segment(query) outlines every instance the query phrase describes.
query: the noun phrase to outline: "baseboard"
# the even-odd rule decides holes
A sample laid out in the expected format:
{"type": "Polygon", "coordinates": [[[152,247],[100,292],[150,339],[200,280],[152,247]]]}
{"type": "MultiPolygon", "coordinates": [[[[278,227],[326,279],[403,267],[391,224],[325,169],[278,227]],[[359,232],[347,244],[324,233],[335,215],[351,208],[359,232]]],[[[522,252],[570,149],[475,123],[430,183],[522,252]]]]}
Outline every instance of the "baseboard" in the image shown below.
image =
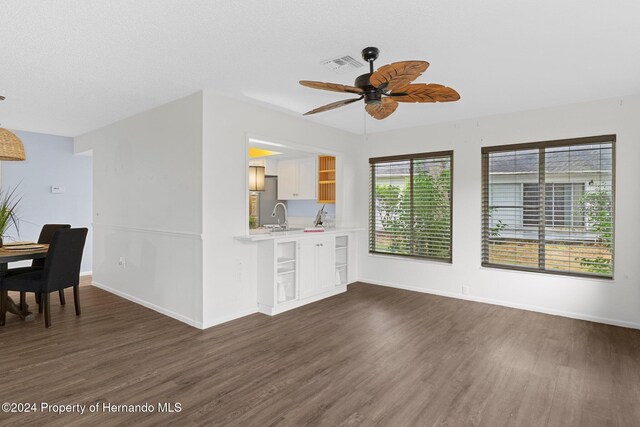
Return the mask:
{"type": "Polygon", "coordinates": [[[321,294],[315,295],[299,300],[295,300],[284,303],[274,307],[272,306],[262,304],[258,304],[258,311],[261,313],[272,316],[283,313],[290,310],[336,295],[347,291],[347,285],[342,285],[321,294]]]}
{"type": "Polygon", "coordinates": [[[94,281],[92,285],[106,291],[143,306],[192,326],[203,330],[203,323],[192,319],[172,311],[136,297],[115,289],[103,284],[94,281]]]}
{"type": "Polygon", "coordinates": [[[229,315],[223,316],[218,317],[214,319],[203,323],[202,329],[206,329],[215,326],[243,317],[253,314],[258,313],[257,307],[254,307],[234,313],[229,315]]]}
{"type": "Polygon", "coordinates": [[[84,272],[81,272],[80,274],[81,278],[83,276],[88,276],[92,275],[92,271],[88,271],[84,272]]]}
{"type": "Polygon", "coordinates": [[[635,329],[640,329],[640,323],[631,322],[615,319],[593,316],[581,313],[551,309],[543,307],[531,305],[515,303],[507,301],[454,293],[433,289],[412,286],[408,286],[371,279],[361,279],[359,282],[372,285],[389,287],[417,292],[470,301],[501,306],[535,312],[581,320],[635,329]]]}

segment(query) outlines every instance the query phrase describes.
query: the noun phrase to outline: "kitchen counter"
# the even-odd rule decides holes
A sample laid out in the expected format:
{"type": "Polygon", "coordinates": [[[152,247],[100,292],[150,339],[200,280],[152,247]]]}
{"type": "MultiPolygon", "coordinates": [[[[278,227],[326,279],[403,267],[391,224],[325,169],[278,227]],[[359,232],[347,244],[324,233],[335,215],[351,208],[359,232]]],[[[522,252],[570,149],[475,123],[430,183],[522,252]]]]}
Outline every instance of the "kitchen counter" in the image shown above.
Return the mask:
{"type": "Polygon", "coordinates": [[[364,228],[348,227],[341,227],[339,228],[328,228],[321,232],[305,232],[302,230],[285,231],[265,233],[235,236],[236,240],[247,242],[254,242],[268,240],[298,238],[306,238],[317,237],[325,235],[331,235],[350,232],[364,231],[364,228]]]}

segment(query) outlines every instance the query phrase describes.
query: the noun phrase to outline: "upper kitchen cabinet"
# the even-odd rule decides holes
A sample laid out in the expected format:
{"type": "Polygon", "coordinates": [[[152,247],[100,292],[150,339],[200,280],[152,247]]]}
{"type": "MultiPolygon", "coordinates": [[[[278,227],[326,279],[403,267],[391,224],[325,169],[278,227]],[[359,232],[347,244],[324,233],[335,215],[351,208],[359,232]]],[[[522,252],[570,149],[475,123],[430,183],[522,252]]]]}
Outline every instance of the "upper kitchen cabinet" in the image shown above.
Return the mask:
{"type": "Polygon", "coordinates": [[[278,161],[278,200],[315,200],[317,187],[317,160],[314,156],[309,158],[291,159],[286,159],[278,161]]]}

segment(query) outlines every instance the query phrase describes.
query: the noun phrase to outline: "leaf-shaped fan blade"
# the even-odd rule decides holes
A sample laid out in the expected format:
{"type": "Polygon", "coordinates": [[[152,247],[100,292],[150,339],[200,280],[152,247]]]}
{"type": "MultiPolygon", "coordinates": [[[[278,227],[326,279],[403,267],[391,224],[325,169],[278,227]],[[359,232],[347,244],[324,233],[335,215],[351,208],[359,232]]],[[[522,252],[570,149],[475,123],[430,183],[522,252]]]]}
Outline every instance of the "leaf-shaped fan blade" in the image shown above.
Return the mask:
{"type": "Polygon", "coordinates": [[[423,61],[403,61],[382,66],[370,76],[370,82],[374,87],[378,88],[386,83],[385,90],[393,91],[408,85],[422,74],[428,67],[430,63],[423,61]]]}
{"type": "Polygon", "coordinates": [[[381,104],[366,104],[365,108],[369,115],[378,120],[382,120],[392,114],[398,107],[398,103],[394,99],[390,98],[383,98],[381,104]]]}
{"type": "Polygon", "coordinates": [[[430,102],[450,102],[459,100],[460,96],[454,89],[438,84],[422,84],[412,84],[398,89],[389,94],[393,99],[399,102],[417,102],[421,103],[430,102]]]}
{"type": "Polygon", "coordinates": [[[359,98],[343,100],[331,103],[317,108],[308,112],[304,113],[305,117],[307,115],[315,114],[321,112],[327,111],[341,107],[360,100],[364,97],[359,97],[359,98]]]}
{"type": "Polygon", "coordinates": [[[326,90],[336,92],[344,92],[358,94],[362,94],[363,90],[359,88],[351,86],[339,84],[303,80],[298,83],[304,86],[316,89],[326,90]]]}

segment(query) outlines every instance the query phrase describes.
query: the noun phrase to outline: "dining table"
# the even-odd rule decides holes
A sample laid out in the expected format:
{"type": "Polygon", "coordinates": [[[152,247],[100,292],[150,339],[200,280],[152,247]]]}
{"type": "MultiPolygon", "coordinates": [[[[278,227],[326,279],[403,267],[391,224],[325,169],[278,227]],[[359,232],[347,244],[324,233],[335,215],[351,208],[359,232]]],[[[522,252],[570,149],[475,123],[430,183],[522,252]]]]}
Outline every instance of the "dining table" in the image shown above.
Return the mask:
{"type": "MultiPolygon", "coordinates": [[[[15,244],[6,244],[0,248],[0,284],[3,277],[8,274],[8,263],[28,260],[41,259],[46,257],[49,246],[48,244],[38,244],[30,242],[22,242],[15,244]],[[32,248],[36,245],[40,247],[32,248]]],[[[7,312],[11,313],[18,316],[23,320],[34,320],[34,314],[28,310],[28,305],[23,298],[17,305],[13,299],[9,297],[7,300],[7,312]]]]}

